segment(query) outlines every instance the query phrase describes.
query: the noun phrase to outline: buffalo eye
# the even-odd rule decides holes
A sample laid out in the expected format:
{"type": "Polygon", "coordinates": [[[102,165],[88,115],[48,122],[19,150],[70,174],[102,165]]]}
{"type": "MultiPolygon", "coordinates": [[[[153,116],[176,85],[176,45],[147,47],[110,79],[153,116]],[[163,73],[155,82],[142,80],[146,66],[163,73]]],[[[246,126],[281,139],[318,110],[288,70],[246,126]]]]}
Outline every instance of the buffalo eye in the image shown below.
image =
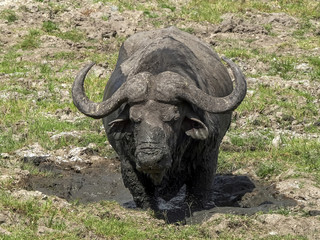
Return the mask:
{"type": "Polygon", "coordinates": [[[137,123],[141,123],[142,119],[142,115],[141,111],[138,110],[140,109],[131,108],[130,111],[130,117],[129,117],[132,122],[137,123]]]}
{"type": "Polygon", "coordinates": [[[135,123],[141,123],[141,119],[142,121],[141,117],[134,116],[130,116],[130,120],[135,123]]]}
{"type": "Polygon", "coordinates": [[[138,114],[130,114],[130,120],[135,123],[141,123],[142,117],[138,114]]]}
{"type": "Polygon", "coordinates": [[[180,115],[163,115],[162,117],[162,121],[167,122],[177,121],[180,117],[180,115]]]}

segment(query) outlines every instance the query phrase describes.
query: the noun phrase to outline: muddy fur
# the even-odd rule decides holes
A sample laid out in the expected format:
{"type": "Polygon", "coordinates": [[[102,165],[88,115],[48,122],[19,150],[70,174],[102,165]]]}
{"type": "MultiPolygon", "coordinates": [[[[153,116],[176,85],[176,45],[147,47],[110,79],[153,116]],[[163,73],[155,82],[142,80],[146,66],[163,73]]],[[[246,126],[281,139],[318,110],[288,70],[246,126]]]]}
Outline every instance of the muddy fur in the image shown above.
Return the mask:
{"type": "MultiPolygon", "coordinates": [[[[131,125],[121,130],[123,134],[121,140],[114,140],[115,133],[110,130],[109,123],[120,116],[125,106],[103,119],[109,141],[119,155],[121,160],[122,172],[124,184],[131,192],[138,207],[146,208],[157,208],[156,198],[161,197],[167,201],[174,196],[185,183],[187,187],[188,200],[196,204],[204,205],[210,201],[209,197],[212,191],[212,184],[217,165],[218,151],[220,143],[230,124],[231,112],[220,114],[209,113],[185,102],[171,103],[179,106],[180,112],[190,111],[202,121],[208,128],[209,136],[204,140],[194,139],[186,135],[182,129],[183,121],[172,129],[176,140],[169,147],[172,160],[171,166],[166,170],[160,184],[153,184],[149,174],[137,170],[135,153],[137,145],[134,132],[135,126],[131,125]]],[[[108,99],[126,80],[128,75],[134,75],[146,71],[155,76],[164,71],[172,71],[182,76],[192,84],[196,85],[204,91],[214,96],[226,96],[232,91],[232,83],[226,69],[221,63],[218,56],[212,50],[208,51],[207,47],[194,37],[176,29],[172,28],[163,30],[137,34],[127,40],[121,48],[117,66],[106,88],[104,99],[108,99]],[[152,37],[158,38],[158,45],[144,46],[149,44],[147,40],[152,37]],[[189,46],[185,44],[189,38],[189,46]]],[[[148,101],[147,98],[142,104],[148,101]]]]}

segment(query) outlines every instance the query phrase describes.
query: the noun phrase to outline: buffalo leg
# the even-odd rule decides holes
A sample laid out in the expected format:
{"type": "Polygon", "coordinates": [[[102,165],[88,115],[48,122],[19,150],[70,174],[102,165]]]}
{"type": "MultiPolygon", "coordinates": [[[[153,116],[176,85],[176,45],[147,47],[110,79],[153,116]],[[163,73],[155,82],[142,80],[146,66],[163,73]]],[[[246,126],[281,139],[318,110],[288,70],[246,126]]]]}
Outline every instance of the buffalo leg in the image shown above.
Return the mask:
{"type": "Polygon", "coordinates": [[[213,182],[216,169],[216,161],[218,152],[214,152],[207,161],[204,161],[203,164],[197,166],[193,171],[192,176],[186,184],[187,188],[187,201],[191,206],[203,208],[210,208],[214,206],[214,203],[212,202],[213,192],[213,182]]]}
{"type": "Polygon", "coordinates": [[[151,208],[152,209],[157,210],[156,198],[155,200],[154,195],[155,190],[150,179],[148,179],[148,177],[141,173],[136,170],[129,161],[122,161],[121,164],[121,170],[124,183],[124,185],[128,188],[132,195],[135,203],[136,203],[137,207],[145,209],[151,208]]]}

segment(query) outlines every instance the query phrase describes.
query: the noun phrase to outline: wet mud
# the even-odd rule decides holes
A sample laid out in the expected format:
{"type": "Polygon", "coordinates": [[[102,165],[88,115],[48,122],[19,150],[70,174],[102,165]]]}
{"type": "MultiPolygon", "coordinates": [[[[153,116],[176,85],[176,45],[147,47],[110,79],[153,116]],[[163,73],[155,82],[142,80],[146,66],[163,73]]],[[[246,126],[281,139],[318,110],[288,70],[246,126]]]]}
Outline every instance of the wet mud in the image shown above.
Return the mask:
{"type": "MultiPolygon", "coordinates": [[[[158,199],[160,211],[157,217],[165,219],[169,223],[174,223],[178,222],[188,224],[200,223],[208,219],[215,213],[226,213],[242,215],[250,215],[260,212],[266,212],[280,208],[297,205],[295,201],[280,194],[275,187],[267,183],[261,183],[250,178],[250,176],[232,175],[217,175],[214,182],[213,201],[213,206],[209,209],[196,209],[184,202],[185,194],[185,187],[182,188],[176,197],[167,202],[162,199],[158,199]]],[[[136,208],[130,193],[123,184],[119,167],[114,165],[110,168],[110,162],[99,161],[93,164],[77,167],[70,165],[57,164],[52,162],[36,162],[35,165],[40,170],[41,174],[31,175],[21,184],[27,190],[36,190],[48,195],[54,195],[72,202],[77,201],[84,204],[104,200],[115,201],[127,208],[136,208]]]]}

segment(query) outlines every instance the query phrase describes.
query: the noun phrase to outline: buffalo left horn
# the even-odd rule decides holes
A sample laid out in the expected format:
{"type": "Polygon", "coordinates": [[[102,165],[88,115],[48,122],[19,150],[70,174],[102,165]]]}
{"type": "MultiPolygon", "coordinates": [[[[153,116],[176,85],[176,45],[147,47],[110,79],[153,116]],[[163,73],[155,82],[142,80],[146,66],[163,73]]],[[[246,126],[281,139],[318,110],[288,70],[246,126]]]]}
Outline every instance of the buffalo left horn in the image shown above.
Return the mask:
{"type": "Polygon", "coordinates": [[[240,69],[230,60],[224,57],[221,58],[228,64],[232,71],[235,79],[235,87],[233,91],[228,95],[224,97],[217,97],[211,96],[207,94],[198,88],[194,85],[189,84],[185,84],[182,88],[178,89],[177,93],[177,97],[185,100],[193,104],[203,110],[214,113],[222,113],[234,110],[241,103],[244,98],[246,94],[247,87],[245,78],[240,69]]]}

